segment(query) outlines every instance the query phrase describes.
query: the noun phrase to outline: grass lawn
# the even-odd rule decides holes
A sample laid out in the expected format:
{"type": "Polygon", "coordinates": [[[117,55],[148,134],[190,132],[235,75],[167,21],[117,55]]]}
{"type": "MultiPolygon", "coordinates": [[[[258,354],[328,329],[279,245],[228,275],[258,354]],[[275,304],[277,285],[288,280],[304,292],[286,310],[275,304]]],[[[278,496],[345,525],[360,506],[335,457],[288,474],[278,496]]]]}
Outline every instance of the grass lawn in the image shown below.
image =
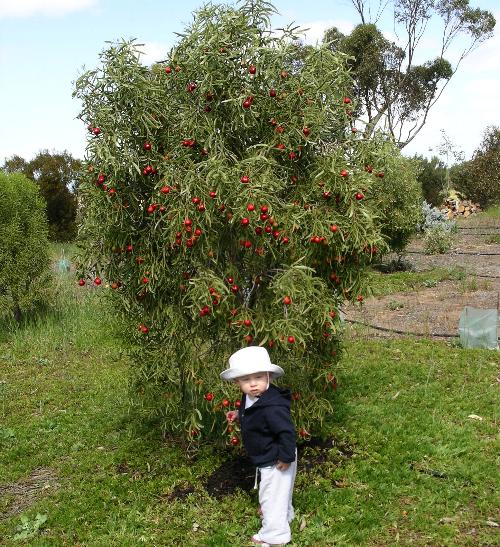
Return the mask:
{"type": "MultiPolygon", "coordinates": [[[[207,476],[229,455],[204,447],[191,459],[177,443],[163,439],[154,428],[138,423],[127,404],[127,356],[113,334],[113,321],[99,297],[99,290],[73,291],[63,276],[60,290],[66,303],[60,314],[18,331],[0,330],[0,422],[0,544],[46,546],[70,545],[101,546],[173,545],[186,546],[248,546],[247,538],[258,529],[255,494],[242,491],[220,500],[210,497],[203,486],[207,476]],[[172,499],[171,493],[182,488],[192,493],[172,499]]],[[[330,420],[331,436],[337,441],[324,464],[309,471],[299,469],[295,494],[297,517],[293,525],[293,546],[369,545],[495,545],[500,539],[495,523],[500,522],[498,487],[498,395],[500,361],[498,351],[466,350],[445,343],[422,340],[370,341],[351,340],[336,374],[339,380],[334,416],[330,420]],[[339,455],[336,446],[352,446],[352,456],[339,455]]]]}

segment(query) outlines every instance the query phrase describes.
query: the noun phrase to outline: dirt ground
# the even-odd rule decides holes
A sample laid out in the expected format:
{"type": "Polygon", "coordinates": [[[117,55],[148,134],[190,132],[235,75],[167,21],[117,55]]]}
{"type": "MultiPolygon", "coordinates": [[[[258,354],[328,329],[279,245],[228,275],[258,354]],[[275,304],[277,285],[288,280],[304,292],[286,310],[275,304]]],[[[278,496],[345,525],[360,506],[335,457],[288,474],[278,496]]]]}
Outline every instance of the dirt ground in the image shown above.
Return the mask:
{"type": "MultiPolygon", "coordinates": [[[[455,281],[443,281],[432,287],[419,289],[413,292],[399,292],[387,296],[366,298],[362,306],[345,305],[346,320],[353,320],[381,327],[425,335],[457,335],[460,315],[465,306],[485,309],[500,308],[500,243],[486,243],[491,234],[500,235],[500,219],[491,219],[481,221],[480,217],[474,217],[459,222],[459,232],[455,235],[452,249],[443,255],[427,255],[423,253],[423,243],[417,239],[408,246],[405,260],[411,263],[414,270],[420,272],[436,268],[461,268],[467,273],[464,279],[455,281]]],[[[349,324],[348,329],[367,338],[405,336],[400,334],[349,324]]],[[[387,256],[385,262],[392,258],[387,256]]]]}

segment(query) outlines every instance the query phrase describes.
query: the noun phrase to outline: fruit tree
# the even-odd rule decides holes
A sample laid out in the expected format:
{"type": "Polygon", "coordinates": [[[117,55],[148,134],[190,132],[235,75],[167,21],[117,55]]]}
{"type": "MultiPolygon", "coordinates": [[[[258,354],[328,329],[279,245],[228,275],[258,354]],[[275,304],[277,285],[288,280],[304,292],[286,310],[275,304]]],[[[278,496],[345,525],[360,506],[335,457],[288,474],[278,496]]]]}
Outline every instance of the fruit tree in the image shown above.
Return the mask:
{"type": "MultiPolygon", "coordinates": [[[[280,37],[270,32],[271,5],[255,0],[237,8],[214,6],[201,8],[166,60],[149,67],[141,65],[139,49],[133,41],[114,44],[102,53],[102,66],[83,74],[77,81],[75,94],[82,102],[81,118],[89,130],[85,179],[80,188],[81,284],[105,282],[127,326],[124,333],[134,349],[133,387],[145,411],[161,416],[166,431],[183,431],[193,439],[224,431],[223,410],[237,406],[238,392],[218,379],[230,353],[249,343],[266,345],[274,362],[286,369],[285,383],[292,388],[294,418],[301,436],[320,432],[326,416],[332,412],[332,392],[336,386],[335,365],[340,355],[341,305],[346,299],[361,303],[366,290],[363,272],[377,253],[386,249],[391,236],[386,227],[402,211],[412,211],[417,186],[413,163],[401,157],[395,145],[379,134],[367,141],[356,132],[350,79],[344,56],[322,47],[309,48],[299,56],[293,29],[285,29],[280,37]]],[[[402,214],[397,229],[414,225],[415,217],[402,214]]],[[[237,436],[230,430],[228,442],[237,445],[237,436]]]]}

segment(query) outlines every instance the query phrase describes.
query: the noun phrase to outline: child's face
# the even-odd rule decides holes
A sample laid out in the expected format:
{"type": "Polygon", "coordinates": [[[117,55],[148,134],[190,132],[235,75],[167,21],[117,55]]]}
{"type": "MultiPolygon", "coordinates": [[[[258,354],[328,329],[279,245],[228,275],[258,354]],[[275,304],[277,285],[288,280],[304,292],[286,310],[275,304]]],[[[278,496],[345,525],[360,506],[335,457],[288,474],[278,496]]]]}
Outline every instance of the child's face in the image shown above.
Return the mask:
{"type": "Polygon", "coordinates": [[[267,390],[268,386],[268,372],[258,372],[256,373],[250,374],[236,379],[235,381],[239,386],[242,392],[253,397],[259,396],[267,390]]]}

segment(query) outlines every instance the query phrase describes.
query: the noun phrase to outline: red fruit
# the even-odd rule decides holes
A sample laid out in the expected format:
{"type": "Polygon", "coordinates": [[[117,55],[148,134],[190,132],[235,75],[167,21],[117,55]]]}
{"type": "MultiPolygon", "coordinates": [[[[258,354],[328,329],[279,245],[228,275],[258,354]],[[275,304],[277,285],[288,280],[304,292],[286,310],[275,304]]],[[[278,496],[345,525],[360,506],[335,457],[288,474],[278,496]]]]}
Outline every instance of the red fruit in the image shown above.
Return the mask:
{"type": "Polygon", "coordinates": [[[255,228],[255,232],[257,235],[261,235],[262,233],[262,227],[257,227],[255,228]]]}
{"type": "Polygon", "coordinates": [[[145,284],[146,284],[150,281],[149,280],[147,277],[143,277],[142,279],[142,283],[145,284]]]}
{"type": "Polygon", "coordinates": [[[200,212],[204,212],[206,209],[205,205],[202,203],[201,203],[198,205],[198,209],[200,212]]]}
{"type": "Polygon", "coordinates": [[[240,181],[245,184],[249,183],[249,177],[246,175],[245,175],[240,178],[240,181]]]}
{"type": "Polygon", "coordinates": [[[193,238],[190,238],[186,240],[186,246],[190,248],[195,244],[193,243],[195,243],[193,238]]]}
{"type": "Polygon", "coordinates": [[[348,176],[348,172],[344,169],[343,169],[340,174],[341,176],[345,178],[346,177],[348,176]]]}
{"type": "Polygon", "coordinates": [[[231,290],[234,294],[238,293],[239,289],[240,288],[236,285],[232,285],[231,290]]]}
{"type": "Polygon", "coordinates": [[[152,147],[152,146],[150,142],[145,142],[143,145],[143,149],[146,151],[150,151],[152,147]]]}
{"type": "Polygon", "coordinates": [[[98,176],[98,182],[99,184],[103,184],[105,180],[105,175],[101,173],[98,176]]]}
{"type": "Polygon", "coordinates": [[[193,204],[199,204],[201,200],[199,197],[192,197],[191,200],[193,204]]]}
{"type": "Polygon", "coordinates": [[[337,314],[336,315],[336,311],[332,310],[329,312],[329,316],[332,318],[335,318],[337,314]]]}
{"type": "Polygon", "coordinates": [[[248,218],[246,217],[245,217],[241,219],[241,225],[246,227],[247,226],[248,226],[250,222],[248,218]]]}
{"type": "Polygon", "coordinates": [[[83,279],[80,279],[78,282],[79,286],[84,286],[86,283],[87,282],[83,279]]]}
{"type": "Polygon", "coordinates": [[[214,399],[214,394],[211,392],[209,392],[204,395],[205,400],[206,400],[210,402],[214,399]]]}
{"type": "Polygon", "coordinates": [[[102,281],[101,278],[97,277],[94,280],[94,284],[97,286],[101,285],[102,281]]]}
{"type": "Polygon", "coordinates": [[[167,66],[165,69],[165,72],[168,74],[170,74],[172,71],[171,67],[167,66]]]}
{"type": "Polygon", "coordinates": [[[263,205],[260,207],[260,211],[263,213],[267,213],[269,209],[268,210],[268,206],[264,205],[263,205]]]}
{"type": "Polygon", "coordinates": [[[148,327],[144,325],[140,325],[139,328],[140,331],[144,334],[148,333],[149,332],[149,328],[148,327]]]}
{"type": "Polygon", "coordinates": [[[270,234],[272,231],[272,227],[270,225],[266,225],[264,229],[267,234],[270,234]]]}
{"type": "Polygon", "coordinates": [[[277,132],[280,134],[282,134],[284,131],[284,126],[280,125],[278,125],[275,130],[277,132]]]}
{"type": "Polygon", "coordinates": [[[245,319],[243,322],[243,325],[244,323],[245,327],[249,327],[252,323],[253,322],[249,320],[251,319],[245,319]]]}
{"type": "Polygon", "coordinates": [[[232,437],[230,441],[233,446],[237,446],[239,443],[239,439],[236,437],[232,437]]]}
{"type": "Polygon", "coordinates": [[[374,168],[370,165],[366,165],[365,167],[365,171],[369,173],[372,173],[373,169],[374,168]]]}
{"type": "Polygon", "coordinates": [[[364,197],[365,196],[361,193],[359,192],[358,191],[355,195],[356,200],[362,200],[364,197]]]}
{"type": "Polygon", "coordinates": [[[251,212],[255,210],[255,205],[253,203],[249,203],[247,206],[247,210],[250,212],[251,212]]]}
{"type": "Polygon", "coordinates": [[[133,245],[129,244],[128,246],[127,244],[126,251],[128,252],[132,252],[134,248],[133,249],[133,245]]]}
{"type": "Polygon", "coordinates": [[[363,296],[362,295],[358,295],[357,297],[357,301],[360,302],[364,301],[363,300],[363,296]]]}
{"type": "Polygon", "coordinates": [[[357,128],[356,127],[352,127],[351,130],[352,133],[356,133],[357,132],[357,128]]]}
{"type": "Polygon", "coordinates": [[[97,136],[98,135],[101,133],[101,129],[99,127],[95,127],[92,129],[92,133],[97,136]]]}
{"type": "Polygon", "coordinates": [[[331,198],[331,192],[329,191],[324,191],[322,195],[325,200],[327,200],[331,198]]]}
{"type": "Polygon", "coordinates": [[[349,104],[351,103],[351,99],[349,97],[345,97],[343,100],[344,105],[345,104],[349,104]]]}
{"type": "Polygon", "coordinates": [[[285,235],[282,239],[282,243],[286,245],[289,243],[289,238],[286,236],[285,235]]]}
{"type": "Polygon", "coordinates": [[[309,136],[311,132],[310,128],[306,127],[304,127],[302,131],[305,137],[308,137],[309,136]]]}
{"type": "Polygon", "coordinates": [[[114,282],[111,285],[111,289],[115,290],[116,289],[119,287],[118,283],[114,282]]]}
{"type": "Polygon", "coordinates": [[[385,176],[384,172],[380,172],[376,175],[380,178],[383,178],[385,176]]]}
{"type": "Polygon", "coordinates": [[[289,296],[285,296],[283,299],[283,304],[286,305],[290,305],[291,303],[291,298],[289,296]]]}
{"type": "Polygon", "coordinates": [[[295,342],[295,337],[293,336],[288,336],[287,340],[289,344],[294,344],[295,342]]]}
{"type": "Polygon", "coordinates": [[[108,193],[112,198],[115,194],[116,196],[116,190],[114,188],[110,188],[108,192],[108,193]]]}
{"type": "Polygon", "coordinates": [[[163,186],[160,190],[160,192],[164,194],[168,194],[169,193],[171,189],[170,186],[163,186]]]}
{"type": "Polygon", "coordinates": [[[244,335],[244,339],[249,345],[253,340],[253,336],[249,334],[245,336],[244,335]]]}
{"type": "Polygon", "coordinates": [[[280,143],[276,145],[276,149],[281,150],[285,150],[286,148],[285,144],[281,143],[280,143]]]}
{"type": "Polygon", "coordinates": [[[299,436],[303,438],[308,436],[310,434],[304,428],[300,428],[298,434],[299,432],[299,436]]]}
{"type": "Polygon", "coordinates": [[[103,185],[102,188],[105,192],[106,191],[108,190],[108,186],[107,185],[103,185]]]}
{"type": "Polygon", "coordinates": [[[242,103],[243,108],[247,109],[250,108],[252,103],[247,98],[243,103],[243,105],[242,103]]]}
{"type": "Polygon", "coordinates": [[[270,121],[271,125],[276,126],[278,122],[277,121],[276,119],[272,118],[270,121]]]}
{"type": "Polygon", "coordinates": [[[147,209],[148,214],[150,214],[154,213],[155,209],[156,208],[152,205],[150,205],[147,209]]]}
{"type": "Polygon", "coordinates": [[[224,399],[222,402],[222,404],[225,408],[226,407],[230,406],[230,401],[228,399],[224,399]]]}
{"type": "Polygon", "coordinates": [[[250,240],[245,240],[244,243],[244,247],[248,249],[251,248],[252,244],[250,240]]]}
{"type": "Polygon", "coordinates": [[[248,70],[249,73],[251,74],[255,74],[257,69],[255,65],[250,65],[249,69],[248,70]]]}
{"type": "Polygon", "coordinates": [[[166,206],[165,208],[162,204],[159,209],[160,213],[162,213],[162,214],[166,212],[166,206]]]}
{"type": "Polygon", "coordinates": [[[192,227],[192,220],[188,218],[186,218],[183,222],[184,226],[190,227],[191,225],[192,227]]]}
{"type": "Polygon", "coordinates": [[[196,228],[194,232],[194,235],[197,237],[201,236],[203,232],[202,231],[200,228],[196,228]]]}
{"type": "Polygon", "coordinates": [[[236,408],[240,408],[241,406],[241,402],[240,400],[236,400],[234,403],[234,405],[236,408]]]}
{"type": "Polygon", "coordinates": [[[289,159],[291,160],[295,160],[297,156],[296,157],[296,153],[292,151],[292,152],[289,153],[289,159]]]}
{"type": "Polygon", "coordinates": [[[300,393],[296,392],[295,391],[292,395],[292,399],[296,401],[299,400],[300,400],[300,393]]]}
{"type": "Polygon", "coordinates": [[[275,89],[270,89],[269,92],[269,96],[273,98],[276,97],[277,93],[275,89]]]}
{"type": "Polygon", "coordinates": [[[211,191],[210,190],[209,195],[211,198],[215,198],[216,197],[216,193],[215,191],[211,191]]]}

